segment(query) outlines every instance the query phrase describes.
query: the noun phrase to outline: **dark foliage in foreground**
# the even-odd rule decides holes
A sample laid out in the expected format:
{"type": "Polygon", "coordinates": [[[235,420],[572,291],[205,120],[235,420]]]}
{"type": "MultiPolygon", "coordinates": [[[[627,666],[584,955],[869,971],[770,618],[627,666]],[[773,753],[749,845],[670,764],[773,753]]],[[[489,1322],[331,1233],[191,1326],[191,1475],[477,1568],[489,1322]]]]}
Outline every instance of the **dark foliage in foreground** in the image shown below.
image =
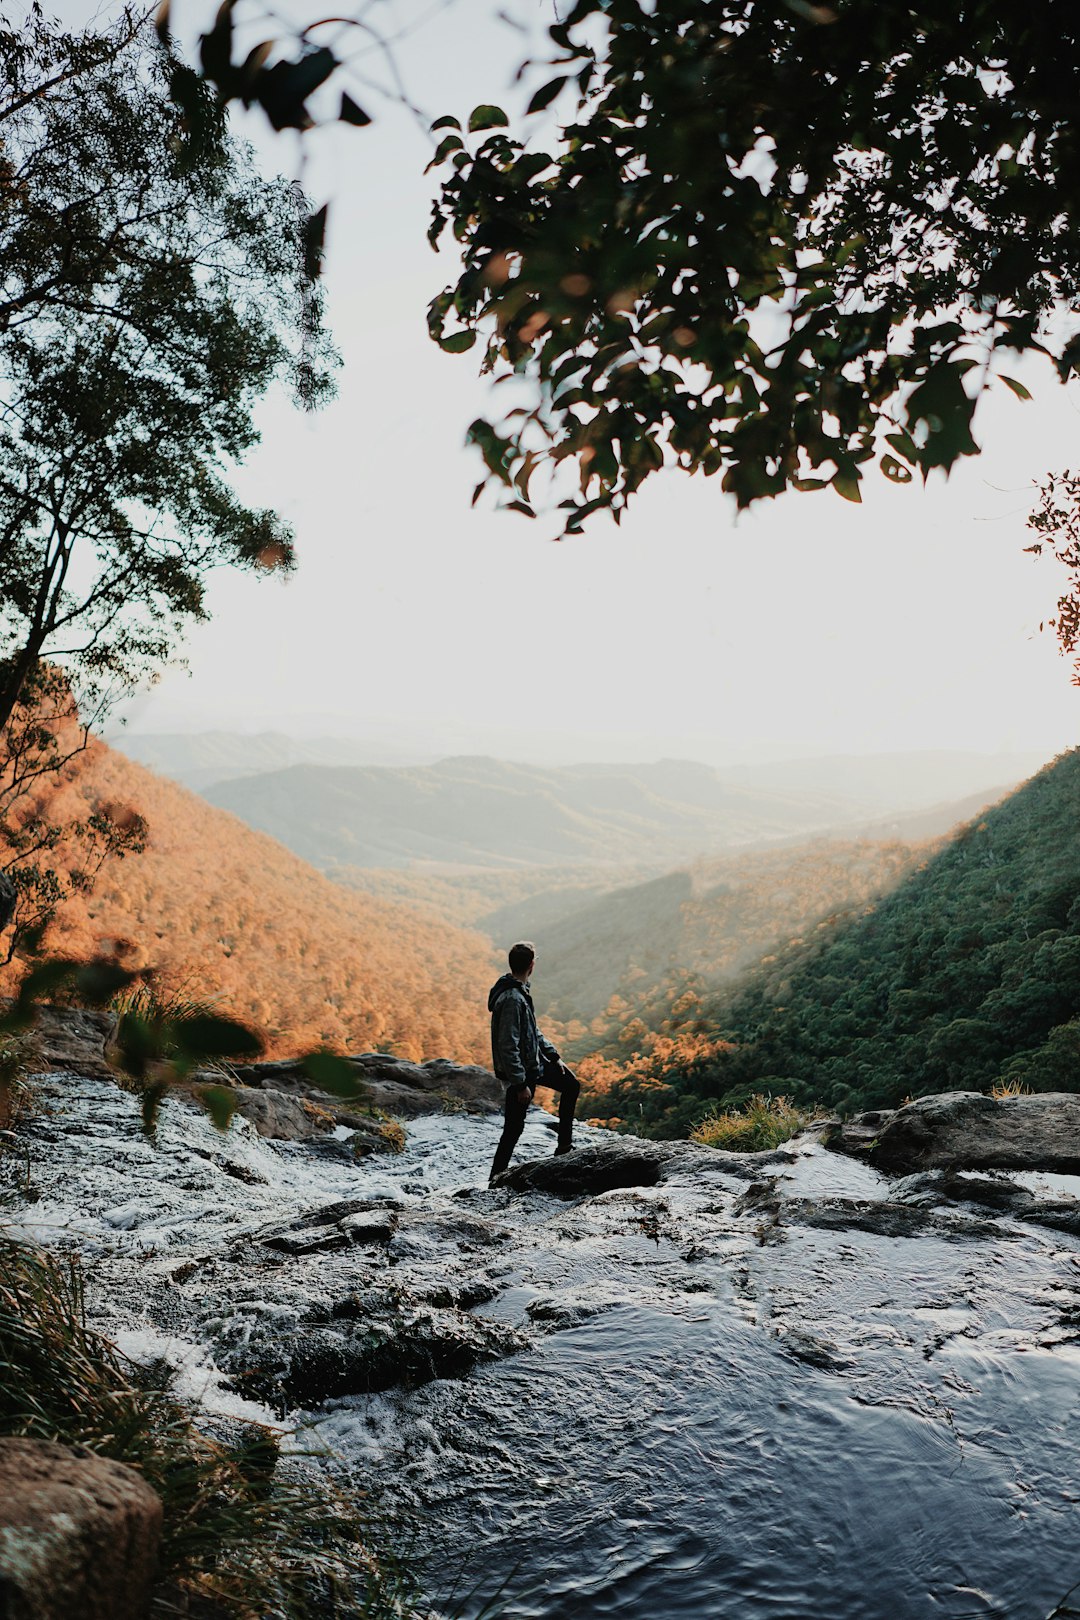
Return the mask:
{"type": "Polygon", "coordinates": [[[975,452],[975,405],[995,376],[1027,397],[1007,370],[1017,353],[1048,353],[1065,381],[1080,361],[1079,119],[1080,37],[1075,9],[1057,0],[1033,0],[1020,13],[985,0],[950,5],[683,0],[655,7],[638,0],[578,0],[551,30],[554,76],[531,97],[538,139],[516,139],[498,106],[438,120],[445,178],[431,239],[449,225],[461,246],[462,270],[431,308],[432,336],[454,353],[478,343],[486,371],[523,378],[507,417],[472,427],[489,475],[531,514],[530,480],[566,460],[580,476],[580,491],[566,496],[571,532],[596,508],[619,514],[643,481],[666,464],[718,475],[741,505],[789,488],[832,488],[853,501],[869,464],[900,484],[975,452]],[[562,114],[562,129],[550,128],[549,104],[562,114]]]}

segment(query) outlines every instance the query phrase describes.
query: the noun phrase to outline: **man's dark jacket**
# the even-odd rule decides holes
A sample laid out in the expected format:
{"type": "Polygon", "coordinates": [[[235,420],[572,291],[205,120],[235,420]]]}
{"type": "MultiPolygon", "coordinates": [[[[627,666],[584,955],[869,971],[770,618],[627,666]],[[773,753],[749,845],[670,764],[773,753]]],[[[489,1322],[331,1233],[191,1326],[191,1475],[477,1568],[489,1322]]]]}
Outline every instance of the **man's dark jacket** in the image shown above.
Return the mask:
{"type": "Polygon", "coordinates": [[[559,1062],[559,1052],[538,1030],[529,986],[507,972],[490,988],[488,1006],[491,1016],[492,1057],[495,1074],[506,1085],[535,1087],[541,1081],[543,1064],[559,1062]]]}

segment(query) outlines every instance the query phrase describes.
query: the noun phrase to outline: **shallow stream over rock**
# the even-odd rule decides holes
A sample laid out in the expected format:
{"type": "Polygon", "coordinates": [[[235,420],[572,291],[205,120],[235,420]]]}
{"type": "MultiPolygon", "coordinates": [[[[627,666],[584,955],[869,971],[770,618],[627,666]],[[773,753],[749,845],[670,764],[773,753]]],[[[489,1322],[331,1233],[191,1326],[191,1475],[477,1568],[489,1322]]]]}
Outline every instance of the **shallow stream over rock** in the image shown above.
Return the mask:
{"type": "MultiPolygon", "coordinates": [[[[37,1202],[16,1195],[26,1162],[6,1153],[4,1225],[85,1256],[93,1317],[136,1358],[163,1354],[180,1368],[181,1389],[214,1408],[290,1424],[385,1506],[419,1563],[433,1602],[476,1612],[505,1583],[502,1613],[515,1619],[924,1620],[1044,1620],[1080,1579],[1080,1206],[1073,1178],[883,1174],[806,1141],[762,1161],[580,1133],[599,1166],[640,1149],[645,1184],[571,1198],[483,1185],[500,1123],[456,1113],[411,1121],[405,1153],[354,1161],[345,1143],[269,1143],[240,1120],[221,1136],[201,1114],[175,1101],[165,1106],[155,1146],[140,1134],[136,1102],[106,1081],[56,1076],[38,1084],[40,1105],[20,1126],[37,1202]]],[[[553,1135],[535,1114],[517,1157],[551,1153],[553,1135]]]]}

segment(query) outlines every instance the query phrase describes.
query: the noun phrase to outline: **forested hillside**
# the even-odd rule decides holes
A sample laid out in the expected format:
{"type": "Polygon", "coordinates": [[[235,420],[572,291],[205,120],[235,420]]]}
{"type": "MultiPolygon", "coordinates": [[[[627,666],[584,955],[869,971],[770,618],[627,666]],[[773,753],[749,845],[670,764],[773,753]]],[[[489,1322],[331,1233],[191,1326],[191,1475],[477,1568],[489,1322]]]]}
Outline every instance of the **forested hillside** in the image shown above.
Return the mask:
{"type": "Polygon", "coordinates": [[[904,843],[821,842],[700,861],[654,880],[625,887],[575,908],[565,907],[561,918],[531,928],[540,958],[533,988],[538,1011],[574,1057],[598,1053],[616,1059],[649,1045],[650,1037],[693,1027],[720,986],[840,910],[873,901],[896,885],[921,856],[904,843]]]}
{"type": "Polygon", "coordinates": [[[690,1027],[709,1045],[695,1061],[666,1069],[644,1057],[588,1104],[594,1112],[656,1134],[676,1136],[716,1100],[735,1105],[753,1091],[783,1092],[798,1102],[846,1110],[898,1103],[907,1096],[956,1089],[984,1089],[1002,1078],[1034,1089],[1080,1090],[1080,758],[1080,749],[1061,757],[998,806],[966,826],[891,895],[788,946],[727,998],[715,998],[690,1027]]]}
{"type": "Polygon", "coordinates": [[[403,901],[423,908],[444,921],[482,931],[501,952],[516,938],[531,937],[542,923],[560,920],[568,913],[618,887],[645,880],[656,874],[654,865],[636,864],[624,867],[592,866],[491,868],[435,866],[376,868],[336,866],[331,870],[334,881],[392,901],[403,901]]]}
{"type": "MultiPolygon", "coordinates": [[[[47,941],[53,952],[83,955],[119,943],[129,965],[153,965],[164,987],[217,1000],[218,1006],[258,1025],[267,1034],[274,1054],[287,1055],[323,1042],[356,1051],[382,1045],[404,1056],[485,1060],[489,1040],[484,1000],[492,975],[492,950],[481,936],[437,921],[416,908],[343,889],[270,839],[169,781],[155,776],[97,741],[65,769],[61,783],[49,789],[57,820],[71,819],[103,803],[131,805],[149,822],[150,840],[146,853],[106,865],[93,892],[65,904],[47,941]]],[[[10,967],[0,985],[11,985],[16,970],[10,967]]]]}

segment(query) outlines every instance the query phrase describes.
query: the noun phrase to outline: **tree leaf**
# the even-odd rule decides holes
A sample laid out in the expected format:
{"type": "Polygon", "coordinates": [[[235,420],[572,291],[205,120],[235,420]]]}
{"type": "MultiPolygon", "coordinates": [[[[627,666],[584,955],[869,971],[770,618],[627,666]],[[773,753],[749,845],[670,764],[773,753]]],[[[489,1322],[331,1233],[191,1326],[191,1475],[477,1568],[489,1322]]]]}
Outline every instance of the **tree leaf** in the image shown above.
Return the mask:
{"type": "Polygon", "coordinates": [[[273,41],[264,41],[254,47],[249,52],[240,69],[240,77],[247,86],[252,86],[267,60],[273,48],[273,41]]]}
{"type": "Polygon", "coordinates": [[[194,1093],[200,1103],[209,1114],[215,1127],[222,1131],[227,1130],[230,1121],[236,1111],[236,1098],[234,1090],[228,1086],[210,1084],[194,1087],[194,1093]]]}
{"type": "Polygon", "coordinates": [[[363,1097],[366,1089],[363,1080],[355,1068],[347,1059],[326,1050],[318,1050],[306,1055],[302,1060],[304,1069],[315,1086],[331,1095],[349,1099],[363,1097]]]}
{"type": "Polygon", "coordinates": [[[82,963],[69,959],[57,958],[39,964],[20,982],[16,1003],[25,1010],[31,1009],[48,994],[72,982],[82,963]]]}
{"type": "Polygon", "coordinates": [[[101,1005],[108,1001],[121,990],[133,984],[143,975],[137,970],[128,970],[109,960],[95,960],[81,966],[75,976],[75,989],[79,997],[92,1005],[101,1005]]]}
{"type": "Polygon", "coordinates": [[[533,114],[541,111],[552,103],[559,94],[567,81],[568,75],[560,75],[549,81],[534,93],[527,106],[526,113],[533,114]]]}
{"type": "Polygon", "coordinates": [[[175,1020],[171,1027],[176,1046],[186,1057],[198,1060],[211,1057],[256,1058],[263,1051],[263,1042],[257,1034],[239,1021],[214,1014],[194,1014],[175,1020]]]}
{"type": "Polygon", "coordinates": [[[305,225],[304,238],[304,258],[305,274],[311,282],[317,281],[321,273],[324,252],[326,227],[328,218],[328,205],[325,205],[309,217],[305,225]]]}
{"type": "Polygon", "coordinates": [[[112,1061],[125,1073],[138,1081],[144,1078],[150,1063],[160,1060],[163,1054],[163,1030],[161,1025],[132,1012],[125,1012],[120,1016],[115,1034],[112,1061]]]}
{"type": "Polygon", "coordinates": [[[476,341],[476,333],[470,330],[464,330],[452,334],[448,337],[439,339],[439,345],[446,353],[460,353],[465,352],[473,347],[476,341]]]}
{"type": "Polygon", "coordinates": [[[366,127],[372,123],[372,119],[347,92],[343,91],[341,98],[341,107],[338,120],[356,127],[366,127]]]}
{"type": "Polygon", "coordinates": [[[306,98],[328,78],[337,66],[337,58],[328,47],[306,52],[297,62],[279,61],[258,76],[255,95],[274,128],[279,131],[288,128],[303,130],[311,127],[312,120],[305,106],[306,98]]]}
{"type": "Polygon", "coordinates": [[[844,499],[857,504],[861,503],[861,481],[858,474],[846,472],[837,472],[831,481],[833,487],[844,499]]]}
{"type": "Polygon", "coordinates": [[[456,133],[450,133],[440,141],[432,157],[426,166],[424,172],[425,174],[442,164],[451,153],[464,150],[464,144],[460,136],[456,133]]]}
{"type": "Polygon", "coordinates": [[[1020,400],[1030,400],[1032,397],[1030,390],[1023,384],[1016,379],[1001,372],[1000,380],[1006,384],[1020,400]]]}
{"type": "Polygon", "coordinates": [[[899,484],[906,484],[911,482],[914,475],[911,468],[900,461],[894,456],[887,454],[882,457],[881,468],[883,474],[893,482],[899,484]]]}
{"type": "Polygon", "coordinates": [[[430,126],[430,130],[433,134],[444,128],[452,129],[460,132],[461,128],[461,124],[457,118],[450,115],[444,115],[434,121],[430,126]]]}
{"type": "Polygon", "coordinates": [[[143,1129],[148,1136],[153,1137],[156,1127],[162,1101],[168,1089],[168,1083],[162,1079],[148,1085],[143,1089],[141,1099],[141,1109],[143,1129]]]}
{"type": "Polygon", "coordinates": [[[499,127],[508,127],[509,121],[505,112],[497,106],[492,104],[482,104],[474,109],[469,118],[468,128],[471,133],[499,127]]]}

